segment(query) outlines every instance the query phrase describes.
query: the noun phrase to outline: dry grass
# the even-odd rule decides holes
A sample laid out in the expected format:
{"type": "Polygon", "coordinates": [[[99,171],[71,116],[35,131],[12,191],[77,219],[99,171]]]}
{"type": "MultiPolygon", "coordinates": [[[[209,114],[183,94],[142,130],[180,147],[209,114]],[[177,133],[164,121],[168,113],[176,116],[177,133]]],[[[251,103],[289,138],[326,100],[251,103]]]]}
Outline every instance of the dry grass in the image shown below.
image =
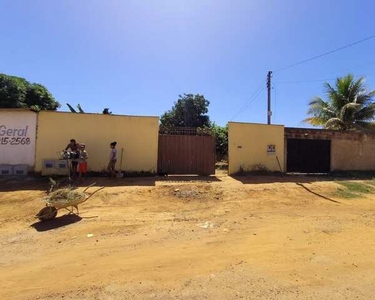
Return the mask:
{"type": "Polygon", "coordinates": [[[78,203],[82,202],[86,197],[85,193],[75,190],[71,187],[67,187],[67,188],[58,189],[58,190],[51,192],[47,197],[46,195],[45,200],[49,206],[61,207],[72,206],[76,205],[78,203]]]}

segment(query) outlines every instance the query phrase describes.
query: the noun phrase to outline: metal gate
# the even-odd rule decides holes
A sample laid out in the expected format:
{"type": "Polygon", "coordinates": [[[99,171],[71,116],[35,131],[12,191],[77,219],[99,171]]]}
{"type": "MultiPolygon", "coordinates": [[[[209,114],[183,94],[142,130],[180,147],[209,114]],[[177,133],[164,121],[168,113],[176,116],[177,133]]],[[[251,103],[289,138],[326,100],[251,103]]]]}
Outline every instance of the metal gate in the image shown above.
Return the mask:
{"type": "Polygon", "coordinates": [[[161,128],[159,132],[158,159],[158,173],[177,174],[187,174],[210,175],[215,173],[216,154],[215,151],[215,139],[211,132],[211,131],[194,128],[179,128],[165,129],[161,128]]]}
{"type": "Polygon", "coordinates": [[[331,140],[320,140],[298,139],[287,139],[287,172],[312,173],[330,173],[331,153],[331,140]]]}

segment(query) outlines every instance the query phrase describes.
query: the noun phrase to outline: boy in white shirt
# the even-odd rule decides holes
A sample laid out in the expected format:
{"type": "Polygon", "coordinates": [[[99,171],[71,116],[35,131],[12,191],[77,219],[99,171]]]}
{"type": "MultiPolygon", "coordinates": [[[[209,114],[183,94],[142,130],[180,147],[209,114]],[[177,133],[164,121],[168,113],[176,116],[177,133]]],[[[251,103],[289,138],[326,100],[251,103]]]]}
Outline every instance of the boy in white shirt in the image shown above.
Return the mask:
{"type": "Polygon", "coordinates": [[[82,178],[82,174],[85,173],[83,174],[87,173],[87,164],[88,154],[86,150],[85,149],[85,144],[81,143],[79,149],[79,155],[80,155],[79,159],[78,168],[79,176],[79,180],[83,179],[82,178]]]}
{"type": "Polygon", "coordinates": [[[110,153],[110,160],[107,168],[110,173],[111,177],[114,177],[115,179],[116,175],[115,167],[117,160],[117,150],[116,148],[117,142],[112,142],[110,145],[111,150],[110,153]]]}

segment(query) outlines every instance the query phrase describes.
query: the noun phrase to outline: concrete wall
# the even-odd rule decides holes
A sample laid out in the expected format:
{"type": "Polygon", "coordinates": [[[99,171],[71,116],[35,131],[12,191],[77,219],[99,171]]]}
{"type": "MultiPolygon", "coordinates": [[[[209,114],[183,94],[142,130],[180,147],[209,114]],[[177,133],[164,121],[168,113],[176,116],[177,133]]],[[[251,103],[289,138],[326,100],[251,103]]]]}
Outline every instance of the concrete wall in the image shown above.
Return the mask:
{"type": "Polygon", "coordinates": [[[259,166],[263,166],[271,171],[281,171],[277,159],[278,157],[282,172],[284,169],[284,126],[276,125],[269,125],[245,123],[228,122],[228,140],[229,170],[229,174],[234,174],[241,171],[250,171],[257,170],[259,166]],[[275,150],[267,146],[275,146],[275,150]]]}
{"type": "Polygon", "coordinates": [[[335,138],[331,140],[331,171],[360,170],[375,170],[375,136],[364,136],[357,139],[339,139],[335,138]]]}
{"type": "Polygon", "coordinates": [[[375,170],[375,133],[371,132],[349,131],[326,130],[316,129],[290,128],[285,128],[285,135],[286,139],[290,138],[301,139],[310,139],[331,140],[331,171],[358,171],[375,170]]]}
{"type": "Polygon", "coordinates": [[[26,164],[32,169],[35,163],[35,152],[36,132],[37,114],[34,112],[29,110],[15,109],[0,109],[0,164],[9,164],[13,165],[20,164],[26,164]]]}
{"type": "Polygon", "coordinates": [[[74,138],[77,142],[85,143],[89,155],[88,166],[89,171],[101,171],[106,169],[109,159],[110,149],[109,144],[113,141],[117,141],[118,157],[117,168],[120,168],[121,149],[124,148],[122,170],[132,172],[138,172],[142,171],[151,172],[156,172],[157,166],[158,142],[158,117],[146,117],[124,116],[93,114],[80,114],[61,112],[55,112],[43,111],[38,114],[38,126],[36,152],[36,171],[41,171],[44,159],[56,159],[59,152],[65,148],[70,139],[74,138]]]}

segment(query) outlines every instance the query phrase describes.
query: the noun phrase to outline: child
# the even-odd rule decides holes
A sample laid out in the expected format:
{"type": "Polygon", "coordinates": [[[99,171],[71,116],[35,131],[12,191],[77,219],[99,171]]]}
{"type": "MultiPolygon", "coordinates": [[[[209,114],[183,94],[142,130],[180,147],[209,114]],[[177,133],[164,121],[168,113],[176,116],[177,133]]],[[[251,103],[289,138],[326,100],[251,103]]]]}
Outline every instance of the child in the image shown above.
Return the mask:
{"type": "Polygon", "coordinates": [[[116,177],[115,164],[116,166],[117,158],[117,150],[116,148],[117,142],[112,142],[110,145],[111,150],[110,153],[110,160],[107,168],[110,173],[110,176],[114,178],[116,177]]]}
{"type": "Polygon", "coordinates": [[[86,150],[85,149],[85,144],[81,143],[79,149],[80,150],[79,154],[80,154],[79,158],[80,160],[78,164],[79,180],[82,180],[82,173],[86,173],[87,171],[87,164],[88,154],[86,150]]]}
{"type": "Polygon", "coordinates": [[[78,172],[78,166],[79,160],[78,162],[79,156],[79,150],[80,152],[79,145],[75,139],[71,139],[69,144],[66,147],[64,151],[64,153],[69,153],[69,159],[71,159],[71,172],[73,179],[76,175],[77,170],[78,172]],[[70,149],[70,152],[67,151],[70,149]]]}

